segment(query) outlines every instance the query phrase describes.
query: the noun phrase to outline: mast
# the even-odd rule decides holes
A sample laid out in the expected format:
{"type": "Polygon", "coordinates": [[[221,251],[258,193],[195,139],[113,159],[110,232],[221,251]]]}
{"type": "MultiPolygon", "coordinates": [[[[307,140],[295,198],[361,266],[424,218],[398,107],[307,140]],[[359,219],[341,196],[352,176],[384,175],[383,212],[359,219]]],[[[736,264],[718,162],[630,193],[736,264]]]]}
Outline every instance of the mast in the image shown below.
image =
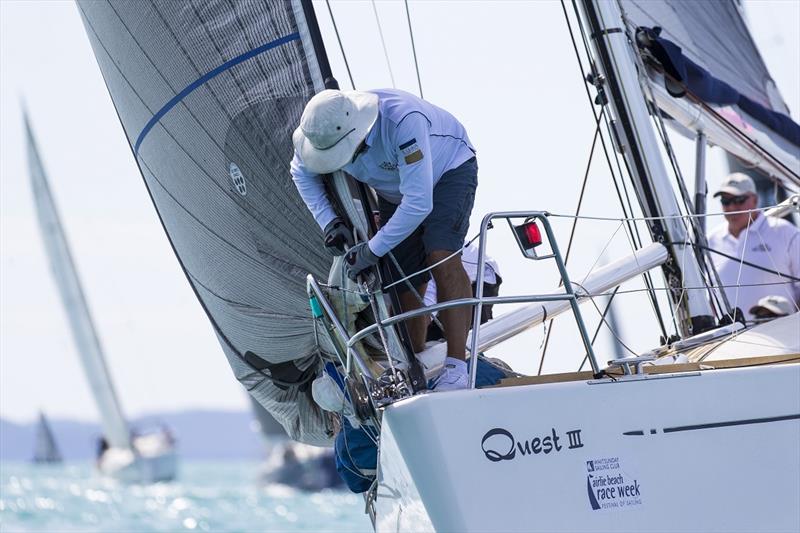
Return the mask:
{"type": "Polygon", "coordinates": [[[24,116],[31,183],[41,231],[51,267],[71,329],[74,341],[101,418],[104,435],[112,447],[130,448],[129,431],[108,371],[103,353],[78,276],[35,142],[27,115],[24,116]]]}
{"type": "Polygon", "coordinates": [[[324,89],[339,89],[338,81],[333,76],[313,5],[311,0],[294,0],[293,4],[298,24],[301,30],[301,39],[310,64],[315,60],[317,72],[312,72],[315,90],[318,92],[324,89]],[[297,4],[298,1],[302,16],[299,16],[297,4]]]}
{"type": "MultiPolygon", "coordinates": [[[[679,204],[660,154],[658,142],[652,127],[647,103],[639,82],[635,61],[617,1],[580,0],[579,4],[588,23],[595,55],[595,64],[602,76],[614,120],[612,124],[619,148],[626,160],[641,208],[646,217],[677,217],[681,215],[679,204]]],[[[667,218],[660,220],[648,220],[647,224],[653,240],[665,244],[669,251],[670,258],[662,267],[676,309],[679,328],[682,336],[689,336],[713,327],[714,319],[706,290],[684,290],[683,287],[702,287],[706,285],[697,259],[693,252],[690,237],[680,218],[667,218]]]]}

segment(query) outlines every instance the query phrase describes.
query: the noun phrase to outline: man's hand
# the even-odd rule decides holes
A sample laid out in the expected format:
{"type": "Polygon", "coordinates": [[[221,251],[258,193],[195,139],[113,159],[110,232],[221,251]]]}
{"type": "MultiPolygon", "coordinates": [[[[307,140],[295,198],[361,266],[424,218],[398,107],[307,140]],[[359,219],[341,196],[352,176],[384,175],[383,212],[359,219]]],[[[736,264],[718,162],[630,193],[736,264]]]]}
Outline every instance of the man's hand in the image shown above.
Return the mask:
{"type": "Polygon", "coordinates": [[[353,233],[344,223],[341,218],[338,217],[329,222],[324,231],[324,240],[325,246],[331,250],[334,255],[342,255],[346,252],[345,247],[352,247],[354,242],[353,233]]]}
{"type": "Polygon", "coordinates": [[[346,268],[346,272],[349,279],[356,281],[357,276],[366,269],[378,263],[379,259],[370,249],[367,242],[361,242],[349,250],[345,259],[347,264],[346,268]]]}

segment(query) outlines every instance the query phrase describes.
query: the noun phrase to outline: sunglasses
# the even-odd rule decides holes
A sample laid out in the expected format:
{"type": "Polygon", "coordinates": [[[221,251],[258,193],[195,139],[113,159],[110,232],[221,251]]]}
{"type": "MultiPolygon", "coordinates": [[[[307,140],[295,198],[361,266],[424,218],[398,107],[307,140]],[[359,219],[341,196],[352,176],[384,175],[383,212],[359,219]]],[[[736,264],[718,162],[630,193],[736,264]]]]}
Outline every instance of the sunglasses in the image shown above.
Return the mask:
{"type": "Polygon", "coordinates": [[[722,206],[737,205],[744,203],[748,199],[749,195],[741,195],[743,196],[721,197],[720,202],[722,206]]]}

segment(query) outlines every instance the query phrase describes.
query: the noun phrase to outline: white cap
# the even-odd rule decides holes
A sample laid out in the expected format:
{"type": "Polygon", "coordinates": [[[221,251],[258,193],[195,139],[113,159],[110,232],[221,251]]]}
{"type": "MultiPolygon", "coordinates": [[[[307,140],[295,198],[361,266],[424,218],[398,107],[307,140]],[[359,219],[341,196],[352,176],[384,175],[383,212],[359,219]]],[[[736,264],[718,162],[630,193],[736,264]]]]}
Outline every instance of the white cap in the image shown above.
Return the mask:
{"type": "Polygon", "coordinates": [[[748,176],[746,174],[737,172],[728,175],[722,183],[719,190],[713,194],[714,198],[723,194],[727,194],[735,196],[741,196],[749,194],[757,194],[754,181],[748,176]]]}
{"type": "Polygon", "coordinates": [[[751,315],[756,315],[760,312],[762,313],[765,311],[777,317],[790,315],[796,310],[788,299],[784,297],[776,295],[771,295],[760,299],[749,311],[751,315]]]}
{"type": "Polygon", "coordinates": [[[299,126],[293,134],[293,143],[304,164],[310,171],[321,174],[335,172],[351,161],[356,150],[367,135],[377,119],[378,113],[378,96],[369,92],[332,90],[328,89],[317,94],[307,104],[302,115],[299,126]]]}

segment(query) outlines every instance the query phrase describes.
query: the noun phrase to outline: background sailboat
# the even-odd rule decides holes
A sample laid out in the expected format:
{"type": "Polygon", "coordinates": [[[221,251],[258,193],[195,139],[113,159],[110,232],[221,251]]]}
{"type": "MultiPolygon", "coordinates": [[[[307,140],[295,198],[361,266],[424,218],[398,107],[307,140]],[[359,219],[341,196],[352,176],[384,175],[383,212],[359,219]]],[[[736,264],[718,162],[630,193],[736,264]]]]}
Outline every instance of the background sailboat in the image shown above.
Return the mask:
{"type": "Polygon", "coordinates": [[[335,457],[332,449],[307,445],[290,439],[283,428],[267,410],[253,398],[251,398],[252,409],[264,447],[265,457],[259,468],[259,482],[266,485],[277,483],[303,490],[312,491],[343,487],[343,482],[336,470],[335,457]]]}
{"type": "Polygon", "coordinates": [[[36,463],[61,463],[63,458],[60,452],[51,427],[43,412],[40,412],[36,432],[33,461],[36,463]]]}
{"type": "Polygon", "coordinates": [[[97,462],[99,470],[105,474],[128,481],[147,482],[173,479],[176,471],[176,458],[172,440],[166,434],[159,432],[133,436],[123,415],[90,314],[48,182],[30,124],[26,115],[25,126],[30,176],[37,213],[52,273],[55,279],[81,361],[100,415],[103,432],[97,462]]]}

